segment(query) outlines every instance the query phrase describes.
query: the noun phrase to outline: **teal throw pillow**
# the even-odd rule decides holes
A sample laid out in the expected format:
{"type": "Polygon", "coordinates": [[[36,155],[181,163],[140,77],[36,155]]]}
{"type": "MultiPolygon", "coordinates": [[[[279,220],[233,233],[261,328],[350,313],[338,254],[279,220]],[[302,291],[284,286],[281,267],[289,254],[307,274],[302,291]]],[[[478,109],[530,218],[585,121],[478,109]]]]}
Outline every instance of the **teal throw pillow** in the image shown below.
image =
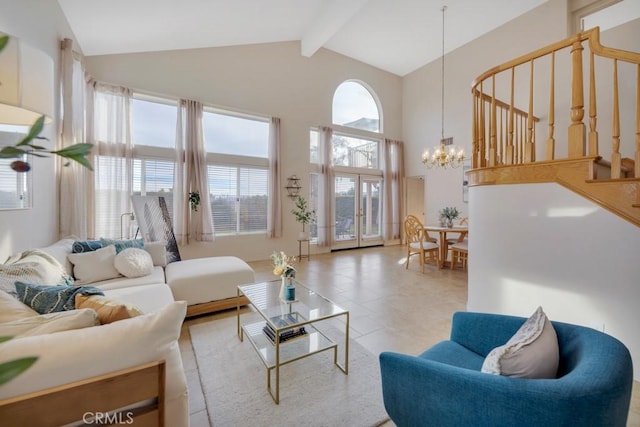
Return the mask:
{"type": "Polygon", "coordinates": [[[144,249],[145,245],[143,239],[120,240],[101,238],[100,241],[103,247],[110,245],[114,245],[116,249],[116,253],[120,253],[123,249],[132,248],[144,249]]]}
{"type": "Polygon", "coordinates": [[[72,253],[82,253],[94,251],[103,247],[103,243],[99,240],[85,240],[83,241],[74,241],[72,248],[72,253]]]}
{"type": "Polygon", "coordinates": [[[75,294],[88,295],[104,295],[101,289],[95,287],[85,286],[57,286],[37,285],[20,282],[16,282],[15,285],[19,300],[41,314],[71,310],[75,309],[75,294]]]}

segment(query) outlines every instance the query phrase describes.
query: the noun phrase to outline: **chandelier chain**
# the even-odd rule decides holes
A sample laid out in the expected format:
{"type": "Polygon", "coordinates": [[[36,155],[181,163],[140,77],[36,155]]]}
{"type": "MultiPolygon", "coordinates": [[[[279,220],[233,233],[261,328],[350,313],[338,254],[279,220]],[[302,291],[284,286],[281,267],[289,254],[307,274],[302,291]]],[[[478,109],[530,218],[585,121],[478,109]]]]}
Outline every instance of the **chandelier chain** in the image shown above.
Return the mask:
{"type": "Polygon", "coordinates": [[[445,121],[444,117],[445,113],[445,100],[444,102],[445,94],[445,44],[444,40],[445,34],[445,12],[447,7],[446,5],[441,8],[442,14],[442,46],[441,69],[441,78],[442,82],[441,89],[441,109],[442,113],[441,120],[441,139],[444,140],[444,125],[445,121]]]}
{"type": "Polygon", "coordinates": [[[456,168],[462,165],[465,158],[463,148],[458,148],[452,145],[452,138],[450,138],[448,149],[445,145],[445,135],[444,131],[445,123],[445,34],[445,12],[448,6],[444,5],[441,9],[442,15],[442,45],[441,68],[441,137],[439,145],[434,148],[432,154],[428,149],[423,152],[422,159],[422,163],[428,168],[436,167],[444,169],[451,168],[456,168]]]}

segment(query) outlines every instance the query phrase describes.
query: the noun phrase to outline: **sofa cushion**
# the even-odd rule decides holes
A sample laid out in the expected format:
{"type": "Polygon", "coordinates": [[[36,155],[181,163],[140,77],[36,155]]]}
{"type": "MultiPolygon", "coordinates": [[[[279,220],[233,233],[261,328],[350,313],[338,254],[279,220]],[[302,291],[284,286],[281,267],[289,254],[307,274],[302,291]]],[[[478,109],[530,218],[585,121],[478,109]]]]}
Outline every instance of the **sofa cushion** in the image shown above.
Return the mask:
{"type": "Polygon", "coordinates": [[[76,309],[91,309],[96,311],[100,324],[106,324],[138,316],[143,314],[139,309],[131,305],[128,305],[109,297],[102,295],[88,295],[76,294],[75,299],[75,303],[76,309]]]}
{"type": "Polygon", "coordinates": [[[20,337],[47,334],[57,332],[94,326],[99,325],[98,316],[94,310],[90,309],[83,309],[79,310],[75,310],[51,313],[19,319],[4,323],[0,323],[0,336],[5,336],[20,337]]]}
{"type": "Polygon", "coordinates": [[[106,291],[106,290],[117,289],[121,288],[142,286],[152,284],[161,283],[165,283],[165,273],[163,267],[153,267],[151,274],[144,276],[133,278],[128,278],[123,276],[119,276],[116,278],[91,283],[91,286],[94,286],[106,291]]]}
{"type": "Polygon", "coordinates": [[[105,296],[112,298],[125,304],[131,305],[139,309],[146,314],[160,309],[170,304],[175,300],[169,286],[164,283],[157,283],[155,284],[149,284],[138,286],[125,287],[114,289],[105,290],[105,296]]]}
{"type": "Polygon", "coordinates": [[[72,248],[73,244],[76,239],[73,236],[68,238],[64,238],[46,247],[40,248],[41,251],[46,253],[52,256],[64,267],[65,271],[69,277],[72,277],[73,271],[73,266],[68,259],[68,254],[72,253],[72,248]]]}
{"type": "Polygon", "coordinates": [[[85,253],[69,254],[68,258],[74,266],[73,270],[75,279],[75,285],[82,285],[121,276],[114,265],[116,250],[114,246],[108,246],[97,250],[85,253]]]}
{"type": "Polygon", "coordinates": [[[0,265],[0,289],[14,296],[18,296],[14,285],[16,281],[53,285],[68,285],[73,283],[73,279],[68,275],[64,267],[59,263],[57,259],[47,253],[40,250],[35,249],[26,251],[12,256],[7,259],[4,264],[0,265]]]}
{"type": "Polygon", "coordinates": [[[75,309],[75,294],[92,295],[104,295],[100,289],[94,287],[58,286],[36,285],[19,282],[15,282],[19,300],[41,314],[75,309]]]}
{"type": "Polygon", "coordinates": [[[239,258],[230,256],[222,256],[184,260],[177,262],[170,263],[165,267],[166,281],[172,291],[176,300],[185,300],[191,305],[229,298],[237,296],[237,286],[255,282],[255,274],[252,268],[245,262],[239,258]]]}
{"type": "Polygon", "coordinates": [[[38,313],[20,301],[15,297],[5,292],[0,290],[0,323],[36,316],[38,315],[38,313]]]}
{"type": "Polygon", "coordinates": [[[108,245],[112,245],[116,248],[116,253],[119,253],[125,249],[130,248],[134,248],[143,249],[145,246],[143,239],[136,239],[124,240],[112,239],[100,238],[103,247],[110,246],[108,245]]]}
{"type": "Polygon", "coordinates": [[[159,241],[155,242],[146,242],[144,248],[151,256],[154,266],[159,266],[164,267],[167,265],[166,246],[166,241],[159,241]]]}
{"type": "Polygon", "coordinates": [[[548,379],[556,377],[559,361],[559,349],[555,330],[543,311],[539,306],[535,313],[527,319],[515,334],[509,340],[506,344],[495,348],[487,355],[482,366],[482,372],[499,375],[522,378],[541,379],[548,379]]]}
{"type": "Polygon", "coordinates": [[[126,248],[116,255],[114,262],[114,266],[119,273],[126,277],[131,278],[149,275],[153,270],[153,262],[150,254],[146,250],[137,248],[126,248]]]}
{"type": "MultiPolygon", "coordinates": [[[[187,393],[186,381],[177,340],[179,336],[186,311],[186,302],[175,302],[156,312],[110,324],[49,334],[13,339],[0,345],[0,363],[28,356],[37,356],[39,360],[28,369],[12,380],[9,387],[0,387],[0,400],[77,381],[163,359],[166,361],[166,384],[165,397],[167,404],[178,401],[185,401],[187,393]]],[[[165,425],[188,425],[188,410],[175,410],[176,406],[167,407],[165,425]]]]}
{"type": "Polygon", "coordinates": [[[91,252],[101,248],[104,246],[100,240],[77,240],[73,242],[71,253],[82,253],[91,252]]]}

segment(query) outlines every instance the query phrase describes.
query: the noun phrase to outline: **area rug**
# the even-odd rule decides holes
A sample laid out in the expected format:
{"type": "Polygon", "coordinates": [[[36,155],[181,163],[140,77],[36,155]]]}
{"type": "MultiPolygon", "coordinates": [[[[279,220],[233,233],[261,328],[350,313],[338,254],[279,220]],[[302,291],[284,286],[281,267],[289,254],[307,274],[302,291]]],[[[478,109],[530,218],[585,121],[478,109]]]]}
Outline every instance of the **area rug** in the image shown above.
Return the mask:
{"type": "MultiPolygon", "coordinates": [[[[267,369],[247,338],[241,343],[236,333],[236,317],[228,318],[189,326],[190,334],[211,425],[216,427],[237,426],[377,426],[388,420],[383,403],[378,358],[351,339],[349,346],[349,374],[345,375],[333,362],[333,351],[329,350],[285,365],[280,370],[280,405],[275,404],[267,389],[267,369]]],[[[340,339],[340,331],[330,326],[319,328],[334,340],[340,339]]],[[[340,350],[338,360],[344,360],[340,350]]],[[[272,372],[272,387],[276,381],[272,372]]]]}

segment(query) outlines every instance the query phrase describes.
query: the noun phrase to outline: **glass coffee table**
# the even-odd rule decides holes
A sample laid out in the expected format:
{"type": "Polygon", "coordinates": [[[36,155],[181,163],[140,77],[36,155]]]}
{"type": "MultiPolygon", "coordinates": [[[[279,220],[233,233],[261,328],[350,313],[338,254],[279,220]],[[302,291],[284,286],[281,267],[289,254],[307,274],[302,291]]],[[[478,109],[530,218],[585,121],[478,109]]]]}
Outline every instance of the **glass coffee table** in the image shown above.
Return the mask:
{"type": "Polygon", "coordinates": [[[280,367],[284,365],[314,354],[333,349],[334,355],[334,362],[344,374],[348,374],[349,326],[349,312],[294,279],[296,299],[290,303],[279,298],[281,280],[237,286],[237,297],[246,296],[250,303],[262,317],[261,321],[245,324],[241,324],[240,305],[237,306],[237,332],[241,341],[246,336],[267,368],[267,387],[275,403],[279,404],[280,367]],[[338,344],[314,327],[314,323],[339,316],[345,316],[344,351],[344,364],[339,364],[337,355],[338,344]],[[273,389],[271,383],[271,370],[275,370],[275,384],[273,389]]]}

